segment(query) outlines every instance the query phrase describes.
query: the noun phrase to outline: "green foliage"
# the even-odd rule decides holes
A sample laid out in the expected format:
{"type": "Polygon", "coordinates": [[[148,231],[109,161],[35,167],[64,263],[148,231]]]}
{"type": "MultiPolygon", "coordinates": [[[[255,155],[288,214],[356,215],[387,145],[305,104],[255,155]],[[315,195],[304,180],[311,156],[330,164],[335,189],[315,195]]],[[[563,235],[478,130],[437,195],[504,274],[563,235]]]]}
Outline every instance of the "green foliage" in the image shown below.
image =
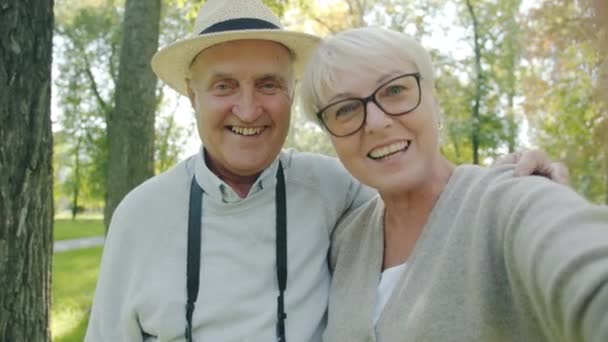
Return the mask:
{"type": "Polygon", "coordinates": [[[53,267],[51,329],[52,337],[54,342],[62,342],[83,341],[98,274],[102,251],[102,247],[76,250],[54,254],[53,267]]]}
{"type": "Polygon", "coordinates": [[[200,8],[205,1],[201,0],[188,1],[184,0],[164,0],[161,8],[162,12],[161,16],[160,29],[159,46],[163,47],[179,39],[181,39],[192,34],[192,31],[196,17],[200,8]]]}
{"type": "Polygon", "coordinates": [[[56,219],[54,225],[54,241],[58,241],[99,236],[103,236],[105,233],[105,228],[101,219],[79,219],[75,220],[61,219],[56,219]]]}
{"type": "MultiPolygon", "coordinates": [[[[113,106],[114,91],[120,52],[121,32],[124,1],[100,0],[89,0],[76,3],[64,0],[56,2],[55,64],[58,72],[55,76],[54,95],[57,110],[54,114],[56,118],[54,148],[55,194],[56,206],[60,211],[74,206],[101,207],[105,201],[108,163],[108,150],[106,140],[106,120],[113,106]]],[[[168,103],[162,99],[176,95],[164,88],[158,88],[158,119],[156,123],[156,131],[155,170],[159,173],[175,163],[191,130],[174,121],[173,113],[166,114],[168,103]],[[165,97],[165,91],[171,95],[165,97]]],[[[167,1],[164,5],[162,21],[162,32],[159,39],[163,46],[190,34],[194,18],[202,1],[167,1]]]]}
{"type": "Polygon", "coordinates": [[[335,156],[335,152],[327,134],[315,123],[309,121],[297,106],[292,112],[292,118],[290,131],[285,144],[285,148],[293,148],[299,151],[312,152],[333,156],[335,156]]]}
{"type": "Polygon", "coordinates": [[[263,1],[278,17],[282,17],[283,16],[289,1],[287,0],[263,0],[263,1]]]}
{"type": "Polygon", "coordinates": [[[598,48],[597,34],[593,31],[591,13],[584,2],[574,0],[566,5],[556,1],[547,1],[540,7],[531,11],[527,19],[525,29],[529,34],[528,57],[523,86],[527,96],[524,103],[533,131],[534,142],[552,155],[565,162],[571,173],[571,182],[577,191],[593,201],[600,202],[608,201],[606,190],[608,178],[608,145],[603,142],[599,133],[603,121],[608,115],[602,104],[606,95],[597,93],[601,72],[600,67],[606,57],[601,55],[598,48]]]}
{"type": "Polygon", "coordinates": [[[116,73],[120,34],[120,4],[114,1],[89,1],[79,2],[77,6],[72,6],[73,2],[58,1],[55,9],[58,14],[55,27],[55,60],[59,74],[55,79],[56,101],[59,111],[55,113],[57,123],[55,127],[54,166],[57,187],[55,193],[56,206],[60,210],[64,207],[85,206],[101,207],[105,197],[107,154],[105,124],[106,117],[110,111],[116,73]]]}
{"type": "MultiPolygon", "coordinates": [[[[528,141],[547,151],[552,158],[565,161],[570,169],[574,188],[594,201],[608,201],[608,146],[604,131],[608,116],[601,104],[598,88],[601,63],[607,63],[596,50],[601,35],[591,28],[592,16],[587,0],[560,1],[554,0],[532,3],[515,0],[470,0],[477,16],[481,78],[476,77],[472,22],[464,2],[448,0],[381,0],[377,1],[339,0],[325,3],[299,0],[264,0],[292,29],[314,31],[322,35],[357,26],[378,25],[404,31],[420,39],[424,43],[444,39],[430,48],[436,69],[437,94],[443,110],[442,152],[455,163],[471,163],[472,149],[471,138],[474,133],[479,139],[479,160],[484,164],[504,153],[518,149],[528,141]],[[480,86],[479,122],[471,119],[477,80],[480,86]],[[464,33],[451,42],[453,31],[464,33]]],[[[105,115],[112,98],[124,1],[90,0],[76,2],[58,0],[55,8],[57,21],[56,58],[56,102],[60,109],[56,114],[55,157],[56,182],[55,193],[66,200],[71,198],[77,188],[82,203],[89,206],[103,200],[107,152],[105,148],[105,115]]],[[[159,84],[156,135],[155,169],[158,173],[174,164],[187,137],[195,133],[193,127],[187,127],[175,120],[176,94],[159,84]]],[[[194,20],[203,1],[164,0],[160,42],[162,47],[191,33],[194,20]]],[[[294,108],[291,129],[286,146],[334,155],[333,149],[325,133],[314,124],[309,122],[294,108]]]]}
{"type": "Polygon", "coordinates": [[[188,127],[183,124],[176,121],[175,115],[168,113],[168,115],[158,116],[156,121],[155,152],[155,171],[157,174],[165,171],[177,163],[184,147],[188,141],[188,137],[196,134],[194,124],[188,127]]]}
{"type": "MultiPolygon", "coordinates": [[[[174,28],[178,28],[176,31],[186,28],[186,32],[190,32],[200,8],[205,2],[205,0],[163,0],[163,21],[161,24],[161,28],[166,27],[169,25],[174,28]],[[183,22],[185,18],[187,22],[183,22]]],[[[262,0],[277,16],[282,17],[288,4],[288,0],[262,0]]]]}

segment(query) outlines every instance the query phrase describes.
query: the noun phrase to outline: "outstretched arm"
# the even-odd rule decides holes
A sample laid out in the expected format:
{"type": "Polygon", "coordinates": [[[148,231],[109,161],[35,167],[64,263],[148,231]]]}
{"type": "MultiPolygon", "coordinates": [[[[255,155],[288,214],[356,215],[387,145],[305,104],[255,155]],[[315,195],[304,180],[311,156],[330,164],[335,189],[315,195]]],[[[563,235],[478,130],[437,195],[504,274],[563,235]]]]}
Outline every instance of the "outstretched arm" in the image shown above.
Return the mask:
{"type": "Polygon", "coordinates": [[[504,234],[505,263],[509,271],[514,291],[523,291],[529,299],[544,329],[552,340],[597,342],[608,341],[608,207],[590,204],[570,189],[540,180],[517,182],[507,191],[512,192],[512,201],[517,203],[516,207],[505,216],[498,218],[507,225],[504,234]]]}

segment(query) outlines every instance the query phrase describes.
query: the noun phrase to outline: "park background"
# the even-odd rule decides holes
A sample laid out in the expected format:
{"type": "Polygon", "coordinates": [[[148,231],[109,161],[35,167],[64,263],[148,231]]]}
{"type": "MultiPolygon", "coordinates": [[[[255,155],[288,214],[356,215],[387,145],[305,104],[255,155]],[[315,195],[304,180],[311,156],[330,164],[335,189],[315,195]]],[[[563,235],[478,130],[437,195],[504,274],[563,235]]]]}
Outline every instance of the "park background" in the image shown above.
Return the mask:
{"type": "MultiPolygon", "coordinates": [[[[288,28],[325,36],[347,28],[363,26],[382,26],[406,32],[419,39],[431,52],[436,70],[436,88],[443,110],[442,151],[452,162],[488,165],[498,156],[525,148],[538,148],[547,152],[551,159],[565,163],[571,174],[571,187],[594,203],[608,203],[608,137],[606,32],[602,30],[591,0],[265,0],[288,28]]],[[[124,194],[145,179],[162,172],[197,150],[198,140],[193,114],[186,99],[148,75],[151,71],[128,67],[144,54],[190,34],[198,10],[204,1],[166,0],[55,0],[54,9],[51,112],[54,225],[54,242],[103,235],[111,213],[124,194]],[[134,98],[128,90],[149,87],[151,96],[134,98]],[[133,156],[125,162],[117,162],[124,154],[133,156]]],[[[102,246],[53,253],[52,264],[51,334],[54,341],[82,341],[96,281],[102,246]]],[[[307,121],[295,105],[287,147],[333,155],[330,141],[315,124],[307,121]]]]}

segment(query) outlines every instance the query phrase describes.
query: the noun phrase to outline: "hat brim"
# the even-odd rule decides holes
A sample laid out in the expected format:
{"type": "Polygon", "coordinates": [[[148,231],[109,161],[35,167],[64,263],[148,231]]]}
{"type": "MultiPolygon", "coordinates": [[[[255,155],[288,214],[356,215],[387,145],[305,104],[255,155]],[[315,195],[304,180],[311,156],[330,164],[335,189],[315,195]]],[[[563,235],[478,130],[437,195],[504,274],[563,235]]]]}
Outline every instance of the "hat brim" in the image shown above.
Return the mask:
{"type": "Polygon", "coordinates": [[[186,39],[176,42],[158,51],[151,60],[151,66],[156,75],[168,85],[180,93],[187,96],[187,88],[185,80],[191,63],[200,52],[214,45],[230,41],[250,39],[274,41],[283,45],[290,49],[294,55],[294,70],[296,77],[300,77],[308,61],[321,39],[316,36],[299,32],[274,29],[254,29],[248,30],[230,31],[207,34],[186,39]]]}

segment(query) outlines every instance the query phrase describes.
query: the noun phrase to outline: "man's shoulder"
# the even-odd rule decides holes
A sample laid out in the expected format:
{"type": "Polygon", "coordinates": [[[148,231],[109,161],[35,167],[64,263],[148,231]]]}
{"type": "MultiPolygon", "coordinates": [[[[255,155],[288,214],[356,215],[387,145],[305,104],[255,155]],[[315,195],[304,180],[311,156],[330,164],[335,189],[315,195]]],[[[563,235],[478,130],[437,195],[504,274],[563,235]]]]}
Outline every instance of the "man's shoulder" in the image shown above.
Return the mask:
{"type": "Polygon", "coordinates": [[[293,150],[286,150],[281,153],[281,158],[285,163],[286,174],[289,182],[309,189],[324,197],[336,199],[356,190],[359,184],[344,167],[338,159],[330,156],[307,152],[300,152],[293,150]]]}
{"type": "Polygon", "coordinates": [[[282,158],[288,160],[290,164],[294,164],[297,165],[301,163],[308,164],[331,165],[340,164],[339,160],[335,157],[318,153],[312,152],[305,152],[290,148],[284,150],[281,152],[282,158]]]}
{"type": "Polygon", "coordinates": [[[188,165],[191,161],[190,158],[179,163],[170,169],[151,178],[136,187],[127,194],[118,206],[117,211],[138,212],[155,210],[164,207],[166,203],[170,203],[181,197],[187,198],[187,191],[188,191],[192,174],[189,170],[188,165]]]}
{"type": "Polygon", "coordinates": [[[338,177],[346,177],[350,180],[351,176],[338,159],[332,156],[309,152],[302,152],[292,149],[283,150],[281,159],[287,161],[286,166],[289,170],[295,174],[309,177],[322,176],[325,178],[338,177]]]}

